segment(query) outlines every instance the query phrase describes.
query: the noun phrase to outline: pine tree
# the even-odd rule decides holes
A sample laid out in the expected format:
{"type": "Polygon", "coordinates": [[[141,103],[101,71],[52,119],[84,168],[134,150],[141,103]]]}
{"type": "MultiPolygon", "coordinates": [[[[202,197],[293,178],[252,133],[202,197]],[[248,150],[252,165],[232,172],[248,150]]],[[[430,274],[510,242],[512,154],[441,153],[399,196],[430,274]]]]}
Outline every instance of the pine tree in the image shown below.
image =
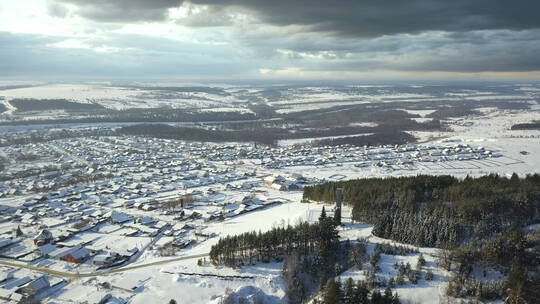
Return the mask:
{"type": "Polygon", "coordinates": [[[416,266],[417,271],[418,270],[421,270],[422,268],[426,263],[425,257],[424,259],[422,252],[421,254],[420,252],[416,266]]]}
{"type": "Polygon", "coordinates": [[[340,289],[340,285],[339,282],[338,282],[333,279],[328,280],[328,281],[324,290],[323,303],[326,304],[337,304],[341,303],[340,289]]]}
{"type": "Polygon", "coordinates": [[[400,271],[397,276],[396,279],[396,285],[403,285],[405,282],[404,274],[400,271]]]}
{"type": "Polygon", "coordinates": [[[341,215],[341,207],[337,208],[335,210],[333,219],[335,224],[339,226],[342,222],[341,215]]]}
{"type": "Polygon", "coordinates": [[[354,296],[355,292],[354,287],[354,283],[353,279],[349,277],[346,282],[345,286],[344,299],[344,303],[347,304],[356,304],[356,302],[354,302],[354,296]]]}
{"type": "Polygon", "coordinates": [[[522,304],[526,303],[524,299],[524,288],[526,283],[525,270],[524,268],[518,260],[514,260],[511,267],[510,271],[504,285],[506,292],[508,296],[507,302],[511,304],[522,304]]]}
{"type": "Polygon", "coordinates": [[[325,206],[323,206],[322,209],[321,213],[319,217],[319,222],[323,222],[326,218],[327,217],[326,215],[325,206]]]}
{"type": "Polygon", "coordinates": [[[358,281],[356,287],[354,291],[353,303],[358,304],[368,304],[369,302],[368,297],[369,291],[367,287],[365,282],[361,281],[358,281]]]}
{"type": "Polygon", "coordinates": [[[384,292],[383,297],[383,302],[387,304],[391,304],[393,297],[392,290],[388,287],[387,287],[384,292]]]}
{"type": "Polygon", "coordinates": [[[374,304],[384,304],[383,299],[381,293],[377,290],[373,290],[372,292],[371,299],[371,303],[374,304]]]}
{"type": "Polygon", "coordinates": [[[16,237],[22,237],[24,234],[21,229],[20,226],[17,226],[16,235],[16,237]]]}
{"type": "Polygon", "coordinates": [[[430,270],[428,270],[425,275],[425,280],[429,281],[433,280],[434,276],[433,272],[430,270]]]}
{"type": "Polygon", "coordinates": [[[378,281],[376,276],[374,272],[369,272],[368,276],[367,274],[366,283],[368,288],[370,289],[374,289],[378,285],[378,281]]]}
{"type": "Polygon", "coordinates": [[[399,304],[401,303],[399,299],[398,293],[394,293],[393,297],[392,298],[391,304],[399,304]]]}

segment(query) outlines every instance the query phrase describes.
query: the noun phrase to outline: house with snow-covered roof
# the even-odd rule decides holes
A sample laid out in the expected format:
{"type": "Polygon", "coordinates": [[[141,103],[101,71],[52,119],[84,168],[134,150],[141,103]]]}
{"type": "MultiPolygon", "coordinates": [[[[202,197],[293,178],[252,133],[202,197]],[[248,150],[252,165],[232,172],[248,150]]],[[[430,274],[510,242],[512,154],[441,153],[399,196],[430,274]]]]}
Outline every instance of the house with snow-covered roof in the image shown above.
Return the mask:
{"type": "Polygon", "coordinates": [[[119,224],[128,222],[132,220],[132,218],[128,215],[124,213],[115,211],[111,211],[104,216],[107,218],[108,218],[109,222],[115,224],[119,224]]]}
{"type": "Polygon", "coordinates": [[[43,275],[33,280],[20,288],[20,289],[16,291],[21,294],[25,295],[29,297],[32,297],[40,292],[50,288],[50,283],[47,277],[48,276],[43,275]]]}

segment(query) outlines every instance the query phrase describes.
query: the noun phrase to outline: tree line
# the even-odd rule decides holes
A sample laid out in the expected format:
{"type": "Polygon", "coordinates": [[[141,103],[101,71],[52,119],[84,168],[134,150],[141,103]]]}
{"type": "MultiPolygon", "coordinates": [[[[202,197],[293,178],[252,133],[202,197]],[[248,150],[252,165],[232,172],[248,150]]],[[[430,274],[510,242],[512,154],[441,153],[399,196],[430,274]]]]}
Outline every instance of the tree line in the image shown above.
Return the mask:
{"type": "Polygon", "coordinates": [[[353,253],[360,248],[355,248],[348,242],[339,243],[336,220],[332,217],[327,217],[324,209],[317,223],[311,223],[301,222],[293,226],[289,225],[276,227],[265,233],[257,232],[249,232],[234,236],[228,236],[220,239],[216,245],[212,246],[210,253],[210,261],[216,265],[222,264],[231,267],[238,267],[259,262],[283,261],[283,273],[286,289],[286,294],[291,304],[303,303],[310,299],[312,294],[324,288],[328,280],[338,275],[350,267],[354,256],[358,256],[358,253],[353,253]]]}
{"type": "Polygon", "coordinates": [[[528,123],[524,123],[516,124],[512,125],[511,130],[539,130],[540,128],[540,121],[536,121],[534,122],[528,123]]]}
{"type": "Polygon", "coordinates": [[[317,299],[312,302],[315,304],[398,304],[401,303],[397,294],[393,294],[391,288],[387,287],[382,293],[377,289],[370,288],[367,283],[361,280],[355,283],[352,278],[348,278],[344,284],[333,279],[329,280],[322,294],[322,299],[317,299]]]}
{"type": "Polygon", "coordinates": [[[236,267],[257,262],[269,262],[277,258],[283,258],[294,251],[298,251],[302,255],[318,252],[324,252],[329,250],[338,244],[338,235],[335,224],[333,219],[325,216],[320,221],[312,224],[305,222],[301,222],[293,226],[290,225],[275,227],[264,233],[255,231],[222,238],[210,249],[210,259],[215,265],[222,264],[231,267],[236,267]]]}
{"type": "Polygon", "coordinates": [[[343,188],[343,202],[352,206],[352,215],[354,220],[374,224],[373,235],[415,245],[445,248],[455,247],[467,240],[488,238],[492,235],[540,221],[540,175],[536,174],[520,178],[515,173],[509,178],[492,174],[483,177],[473,178],[468,176],[462,180],[451,176],[431,176],[423,175],[406,177],[373,178],[320,184],[304,188],[303,199],[326,202],[334,202],[335,188],[343,188]]]}

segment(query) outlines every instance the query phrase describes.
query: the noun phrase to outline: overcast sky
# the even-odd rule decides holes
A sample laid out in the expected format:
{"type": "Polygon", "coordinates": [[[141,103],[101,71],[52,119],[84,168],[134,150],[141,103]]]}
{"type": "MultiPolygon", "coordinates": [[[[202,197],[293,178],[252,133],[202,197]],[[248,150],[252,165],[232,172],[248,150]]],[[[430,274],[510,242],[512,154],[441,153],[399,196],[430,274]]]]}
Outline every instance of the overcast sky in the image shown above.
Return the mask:
{"type": "Polygon", "coordinates": [[[527,80],[540,80],[540,1],[521,0],[244,0],[35,0],[0,1],[0,79],[59,79],[152,78],[198,80],[294,80],[430,80],[434,79],[527,80]]]}

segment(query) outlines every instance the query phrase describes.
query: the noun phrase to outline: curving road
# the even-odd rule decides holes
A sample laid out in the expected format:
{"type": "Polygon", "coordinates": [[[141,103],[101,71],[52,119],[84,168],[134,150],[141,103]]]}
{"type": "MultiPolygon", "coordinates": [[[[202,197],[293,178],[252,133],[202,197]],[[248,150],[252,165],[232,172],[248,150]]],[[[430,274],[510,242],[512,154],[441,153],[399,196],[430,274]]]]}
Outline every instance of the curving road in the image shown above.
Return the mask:
{"type": "Polygon", "coordinates": [[[0,265],[10,266],[13,267],[24,268],[60,277],[72,280],[89,277],[106,276],[111,274],[124,272],[137,269],[150,267],[167,264],[179,261],[200,258],[210,255],[206,253],[196,255],[186,256],[170,259],[149,263],[131,266],[105,271],[88,273],[75,273],[60,271],[55,270],[47,268],[24,264],[7,261],[0,260],[0,265]]]}

